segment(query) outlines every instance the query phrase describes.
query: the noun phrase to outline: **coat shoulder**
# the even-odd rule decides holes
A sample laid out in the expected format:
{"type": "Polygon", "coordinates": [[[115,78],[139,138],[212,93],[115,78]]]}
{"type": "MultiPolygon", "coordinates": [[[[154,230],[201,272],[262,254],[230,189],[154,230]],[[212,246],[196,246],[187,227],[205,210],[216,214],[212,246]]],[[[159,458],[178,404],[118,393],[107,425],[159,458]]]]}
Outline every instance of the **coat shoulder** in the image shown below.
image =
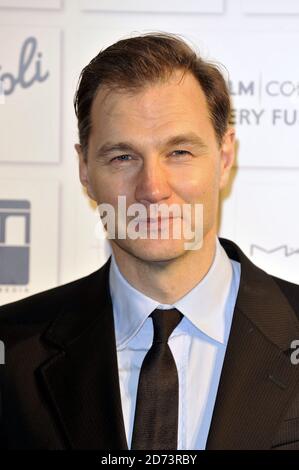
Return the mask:
{"type": "Polygon", "coordinates": [[[66,305],[75,305],[81,301],[88,289],[88,287],[99,271],[98,270],[88,275],[57,287],[52,288],[13,302],[0,306],[0,340],[4,341],[6,346],[12,346],[27,338],[38,335],[53,321],[62,313],[66,305]]]}
{"type": "Polygon", "coordinates": [[[74,294],[86,281],[90,275],[75,280],[71,282],[34,294],[22,299],[0,306],[0,324],[7,323],[12,323],[19,322],[17,323],[36,321],[47,318],[48,313],[50,317],[54,306],[57,308],[66,298],[74,294]]]}

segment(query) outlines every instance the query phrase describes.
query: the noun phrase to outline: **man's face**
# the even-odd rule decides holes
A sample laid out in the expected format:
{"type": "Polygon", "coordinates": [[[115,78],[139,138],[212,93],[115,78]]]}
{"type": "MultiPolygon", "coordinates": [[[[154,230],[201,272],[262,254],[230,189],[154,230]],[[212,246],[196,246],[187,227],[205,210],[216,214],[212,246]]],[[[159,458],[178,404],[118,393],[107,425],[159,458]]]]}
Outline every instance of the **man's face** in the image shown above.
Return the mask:
{"type": "MultiPolygon", "coordinates": [[[[150,217],[150,206],[164,204],[193,205],[197,203],[203,204],[203,240],[216,235],[219,191],[225,184],[233,162],[234,136],[233,130],[229,130],[223,139],[223,143],[220,148],[210,119],[206,99],[201,87],[192,75],[188,74],[180,81],[181,73],[176,72],[168,82],[149,85],[141,91],[133,93],[100,90],[94,100],[91,112],[92,128],[89,139],[87,161],[85,161],[80,146],[76,146],[80,160],[80,181],[87,189],[89,196],[98,203],[109,203],[114,207],[117,215],[118,195],[126,196],[126,206],[135,203],[142,204],[150,217]]],[[[111,242],[120,249],[140,259],[150,261],[167,261],[186,254],[184,237],[179,240],[171,236],[171,224],[174,220],[170,224],[170,237],[166,239],[116,239],[111,242]]],[[[194,229],[194,214],[192,210],[192,220],[194,229]]],[[[127,222],[135,217],[127,217],[127,222]]]]}

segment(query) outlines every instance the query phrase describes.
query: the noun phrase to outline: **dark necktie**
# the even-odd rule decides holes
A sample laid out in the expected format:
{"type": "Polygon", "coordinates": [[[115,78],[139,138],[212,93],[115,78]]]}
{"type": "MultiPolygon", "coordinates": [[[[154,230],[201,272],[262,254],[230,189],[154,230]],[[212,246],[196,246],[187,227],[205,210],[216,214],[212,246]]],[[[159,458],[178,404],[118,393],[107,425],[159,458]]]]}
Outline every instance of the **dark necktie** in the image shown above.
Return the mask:
{"type": "Polygon", "coordinates": [[[131,450],[177,450],[178,417],[178,377],[176,365],[172,354],[167,342],[172,332],[181,320],[183,316],[176,308],[166,310],[158,309],[154,310],[151,315],[153,321],[154,335],[152,346],[148,351],[143,361],[139,377],[133,430],[131,446],[131,450]]]}

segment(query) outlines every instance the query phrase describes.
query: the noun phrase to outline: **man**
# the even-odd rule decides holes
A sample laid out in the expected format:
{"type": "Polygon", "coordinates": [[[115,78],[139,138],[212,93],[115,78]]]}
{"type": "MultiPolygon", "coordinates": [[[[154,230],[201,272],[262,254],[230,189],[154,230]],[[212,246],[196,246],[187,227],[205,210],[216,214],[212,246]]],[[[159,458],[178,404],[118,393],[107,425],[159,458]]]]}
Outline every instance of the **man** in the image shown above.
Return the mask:
{"type": "MultiPolygon", "coordinates": [[[[4,306],[0,310],[1,338],[6,346],[6,363],[1,368],[2,415],[1,420],[1,444],[3,448],[66,449],[299,449],[299,370],[294,359],[293,341],[299,338],[299,287],[270,275],[253,265],[234,242],[216,237],[220,190],[226,185],[234,159],[234,130],[229,127],[230,101],[225,82],[217,68],[201,59],[180,39],[174,35],[153,33],[120,41],[101,52],[83,69],[75,100],[80,142],[76,147],[79,158],[80,179],[90,197],[99,204],[110,204],[116,211],[116,228],[120,227],[118,197],[124,195],[127,207],[137,203],[147,210],[145,218],[139,220],[140,225],[162,235],[162,220],[151,213],[151,207],[191,206],[191,226],[195,228],[195,204],[203,206],[202,244],[194,249],[186,249],[186,237],[111,237],[112,256],[102,268],[88,276],[70,283],[4,306]]],[[[181,216],[169,216],[170,227],[183,220],[181,216]]],[[[125,216],[126,228],[133,218],[125,216]]]]}

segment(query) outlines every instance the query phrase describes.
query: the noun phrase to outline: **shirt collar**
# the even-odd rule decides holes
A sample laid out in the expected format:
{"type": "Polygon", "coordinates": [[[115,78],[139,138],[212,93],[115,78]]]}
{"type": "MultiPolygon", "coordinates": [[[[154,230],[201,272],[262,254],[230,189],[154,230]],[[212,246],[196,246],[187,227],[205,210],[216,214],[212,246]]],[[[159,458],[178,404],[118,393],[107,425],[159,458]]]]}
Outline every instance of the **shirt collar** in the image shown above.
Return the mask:
{"type": "Polygon", "coordinates": [[[213,339],[222,343],[226,343],[228,334],[226,327],[226,302],[229,295],[233,273],[231,262],[217,237],[216,239],[216,248],[214,258],[209,270],[202,280],[188,293],[172,305],[162,304],[140,292],[131,285],[121,273],[112,251],[109,275],[109,282],[112,301],[115,327],[116,341],[117,348],[121,348],[135,336],[153,310],[157,308],[176,308],[199,330],[213,339]]]}

